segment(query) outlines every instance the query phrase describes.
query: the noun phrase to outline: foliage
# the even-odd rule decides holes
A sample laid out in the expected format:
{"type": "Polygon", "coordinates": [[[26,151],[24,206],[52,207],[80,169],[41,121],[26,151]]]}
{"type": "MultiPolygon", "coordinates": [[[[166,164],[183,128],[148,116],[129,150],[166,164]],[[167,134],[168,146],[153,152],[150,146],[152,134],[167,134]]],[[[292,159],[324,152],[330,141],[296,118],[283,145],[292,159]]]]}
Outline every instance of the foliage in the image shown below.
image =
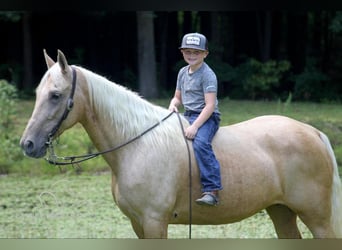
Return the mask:
{"type": "Polygon", "coordinates": [[[333,33],[337,33],[336,34],[341,32],[342,30],[342,11],[337,11],[335,16],[332,21],[329,27],[329,28],[333,33]]]}
{"type": "Polygon", "coordinates": [[[243,98],[260,99],[274,99],[276,95],[275,88],[279,86],[285,72],[289,70],[291,66],[289,62],[285,60],[281,61],[277,61],[271,60],[263,63],[251,57],[250,59],[236,67],[232,76],[232,83],[235,87],[235,88],[232,94],[233,97],[243,98]]]}
{"type": "Polygon", "coordinates": [[[0,80],[0,103],[1,101],[0,112],[1,122],[0,124],[1,128],[9,129],[12,121],[11,117],[15,112],[15,99],[17,96],[17,92],[15,87],[7,82],[6,80],[0,80]]]}
{"type": "Polygon", "coordinates": [[[16,22],[20,21],[21,17],[21,13],[20,12],[10,11],[0,11],[0,20],[3,20],[12,22],[16,22]]]}
{"type": "MultiPolygon", "coordinates": [[[[205,60],[214,71],[220,84],[225,85],[231,84],[233,88],[230,96],[240,99],[250,98],[254,100],[259,99],[275,99],[276,95],[276,86],[278,88],[285,74],[290,68],[290,62],[285,60],[281,61],[277,61],[271,60],[264,63],[252,58],[234,68],[229,64],[211,57],[205,60]]],[[[184,65],[184,61],[179,61],[174,68],[175,71],[180,69],[184,65]]]]}
{"type": "Polygon", "coordinates": [[[16,88],[5,80],[0,80],[0,148],[1,146],[0,155],[0,174],[4,173],[8,173],[10,166],[19,158],[21,154],[18,148],[18,137],[15,133],[14,127],[16,108],[16,104],[17,92],[16,88]]]}
{"type": "Polygon", "coordinates": [[[215,73],[220,84],[221,83],[225,83],[231,81],[231,80],[234,76],[234,68],[229,64],[222,61],[216,59],[212,57],[209,57],[206,61],[213,70],[215,73]]]}
{"type": "Polygon", "coordinates": [[[327,94],[325,89],[326,87],[324,83],[329,80],[328,76],[326,75],[317,68],[316,65],[317,61],[312,58],[309,58],[307,64],[304,71],[297,75],[292,76],[291,79],[295,81],[294,92],[294,100],[304,100],[319,101],[327,94]]]}
{"type": "Polygon", "coordinates": [[[6,79],[6,80],[16,84],[18,84],[20,81],[23,70],[22,65],[17,63],[3,63],[5,64],[0,64],[0,78],[6,79]]]}

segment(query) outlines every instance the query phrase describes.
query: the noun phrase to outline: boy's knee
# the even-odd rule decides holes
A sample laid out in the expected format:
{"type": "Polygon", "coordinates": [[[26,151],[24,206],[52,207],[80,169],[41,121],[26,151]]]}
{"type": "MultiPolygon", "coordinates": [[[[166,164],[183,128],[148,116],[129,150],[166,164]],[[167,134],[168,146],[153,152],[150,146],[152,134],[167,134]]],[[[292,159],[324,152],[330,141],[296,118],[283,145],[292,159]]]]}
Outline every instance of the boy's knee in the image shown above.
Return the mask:
{"type": "Polygon", "coordinates": [[[204,141],[200,139],[196,138],[193,141],[193,147],[195,151],[201,150],[206,148],[207,146],[207,142],[204,141]]]}

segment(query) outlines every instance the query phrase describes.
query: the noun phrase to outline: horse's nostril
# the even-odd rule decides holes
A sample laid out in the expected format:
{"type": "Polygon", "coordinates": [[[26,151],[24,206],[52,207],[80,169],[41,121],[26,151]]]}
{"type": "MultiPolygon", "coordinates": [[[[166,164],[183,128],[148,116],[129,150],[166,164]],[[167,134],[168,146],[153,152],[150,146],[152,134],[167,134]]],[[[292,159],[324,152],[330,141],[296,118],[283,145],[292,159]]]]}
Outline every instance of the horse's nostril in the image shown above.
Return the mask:
{"type": "Polygon", "coordinates": [[[21,146],[24,152],[24,155],[35,158],[39,158],[45,155],[46,151],[46,147],[42,146],[41,148],[40,146],[39,139],[38,141],[26,140],[23,139],[21,143],[21,146]]]}
{"type": "Polygon", "coordinates": [[[26,142],[25,140],[24,146],[24,150],[28,153],[32,152],[34,147],[34,143],[32,141],[28,140],[26,142]]]}

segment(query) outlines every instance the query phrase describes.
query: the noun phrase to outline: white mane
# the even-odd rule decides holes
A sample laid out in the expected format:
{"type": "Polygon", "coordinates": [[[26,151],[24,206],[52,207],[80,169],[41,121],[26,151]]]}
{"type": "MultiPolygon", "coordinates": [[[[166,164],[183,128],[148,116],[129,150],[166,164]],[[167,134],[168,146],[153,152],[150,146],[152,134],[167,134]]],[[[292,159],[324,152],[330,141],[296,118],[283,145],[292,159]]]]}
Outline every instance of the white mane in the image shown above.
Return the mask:
{"type": "MultiPolygon", "coordinates": [[[[89,90],[89,97],[92,107],[97,114],[102,114],[104,119],[115,128],[118,133],[129,139],[135,137],[167,116],[171,112],[166,109],[149,102],[140,97],[137,93],[133,92],[122,86],[110,81],[109,80],[86,69],[78,67],[84,75],[88,84],[89,90]]],[[[176,119],[170,119],[174,121],[167,126],[160,126],[163,127],[165,137],[159,134],[158,138],[149,138],[154,139],[165,140],[166,134],[170,135],[175,126],[180,126],[179,123],[175,124],[176,119]]],[[[150,133],[148,134],[152,135],[155,133],[150,133]]]]}

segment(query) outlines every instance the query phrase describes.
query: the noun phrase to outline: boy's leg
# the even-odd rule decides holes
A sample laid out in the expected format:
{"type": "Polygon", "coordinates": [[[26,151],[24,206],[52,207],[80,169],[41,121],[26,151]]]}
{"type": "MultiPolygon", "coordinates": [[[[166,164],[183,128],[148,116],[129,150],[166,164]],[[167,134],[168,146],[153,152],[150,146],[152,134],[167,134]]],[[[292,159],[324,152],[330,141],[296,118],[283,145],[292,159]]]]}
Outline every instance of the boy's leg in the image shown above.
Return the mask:
{"type": "MultiPolygon", "coordinates": [[[[213,115],[200,127],[193,142],[193,146],[195,155],[200,171],[201,180],[202,186],[202,191],[205,192],[220,190],[222,189],[220,173],[220,165],[216,158],[211,145],[212,140],[219,127],[219,118],[213,115]]],[[[192,123],[197,117],[191,116],[188,122],[192,123]]]]}

